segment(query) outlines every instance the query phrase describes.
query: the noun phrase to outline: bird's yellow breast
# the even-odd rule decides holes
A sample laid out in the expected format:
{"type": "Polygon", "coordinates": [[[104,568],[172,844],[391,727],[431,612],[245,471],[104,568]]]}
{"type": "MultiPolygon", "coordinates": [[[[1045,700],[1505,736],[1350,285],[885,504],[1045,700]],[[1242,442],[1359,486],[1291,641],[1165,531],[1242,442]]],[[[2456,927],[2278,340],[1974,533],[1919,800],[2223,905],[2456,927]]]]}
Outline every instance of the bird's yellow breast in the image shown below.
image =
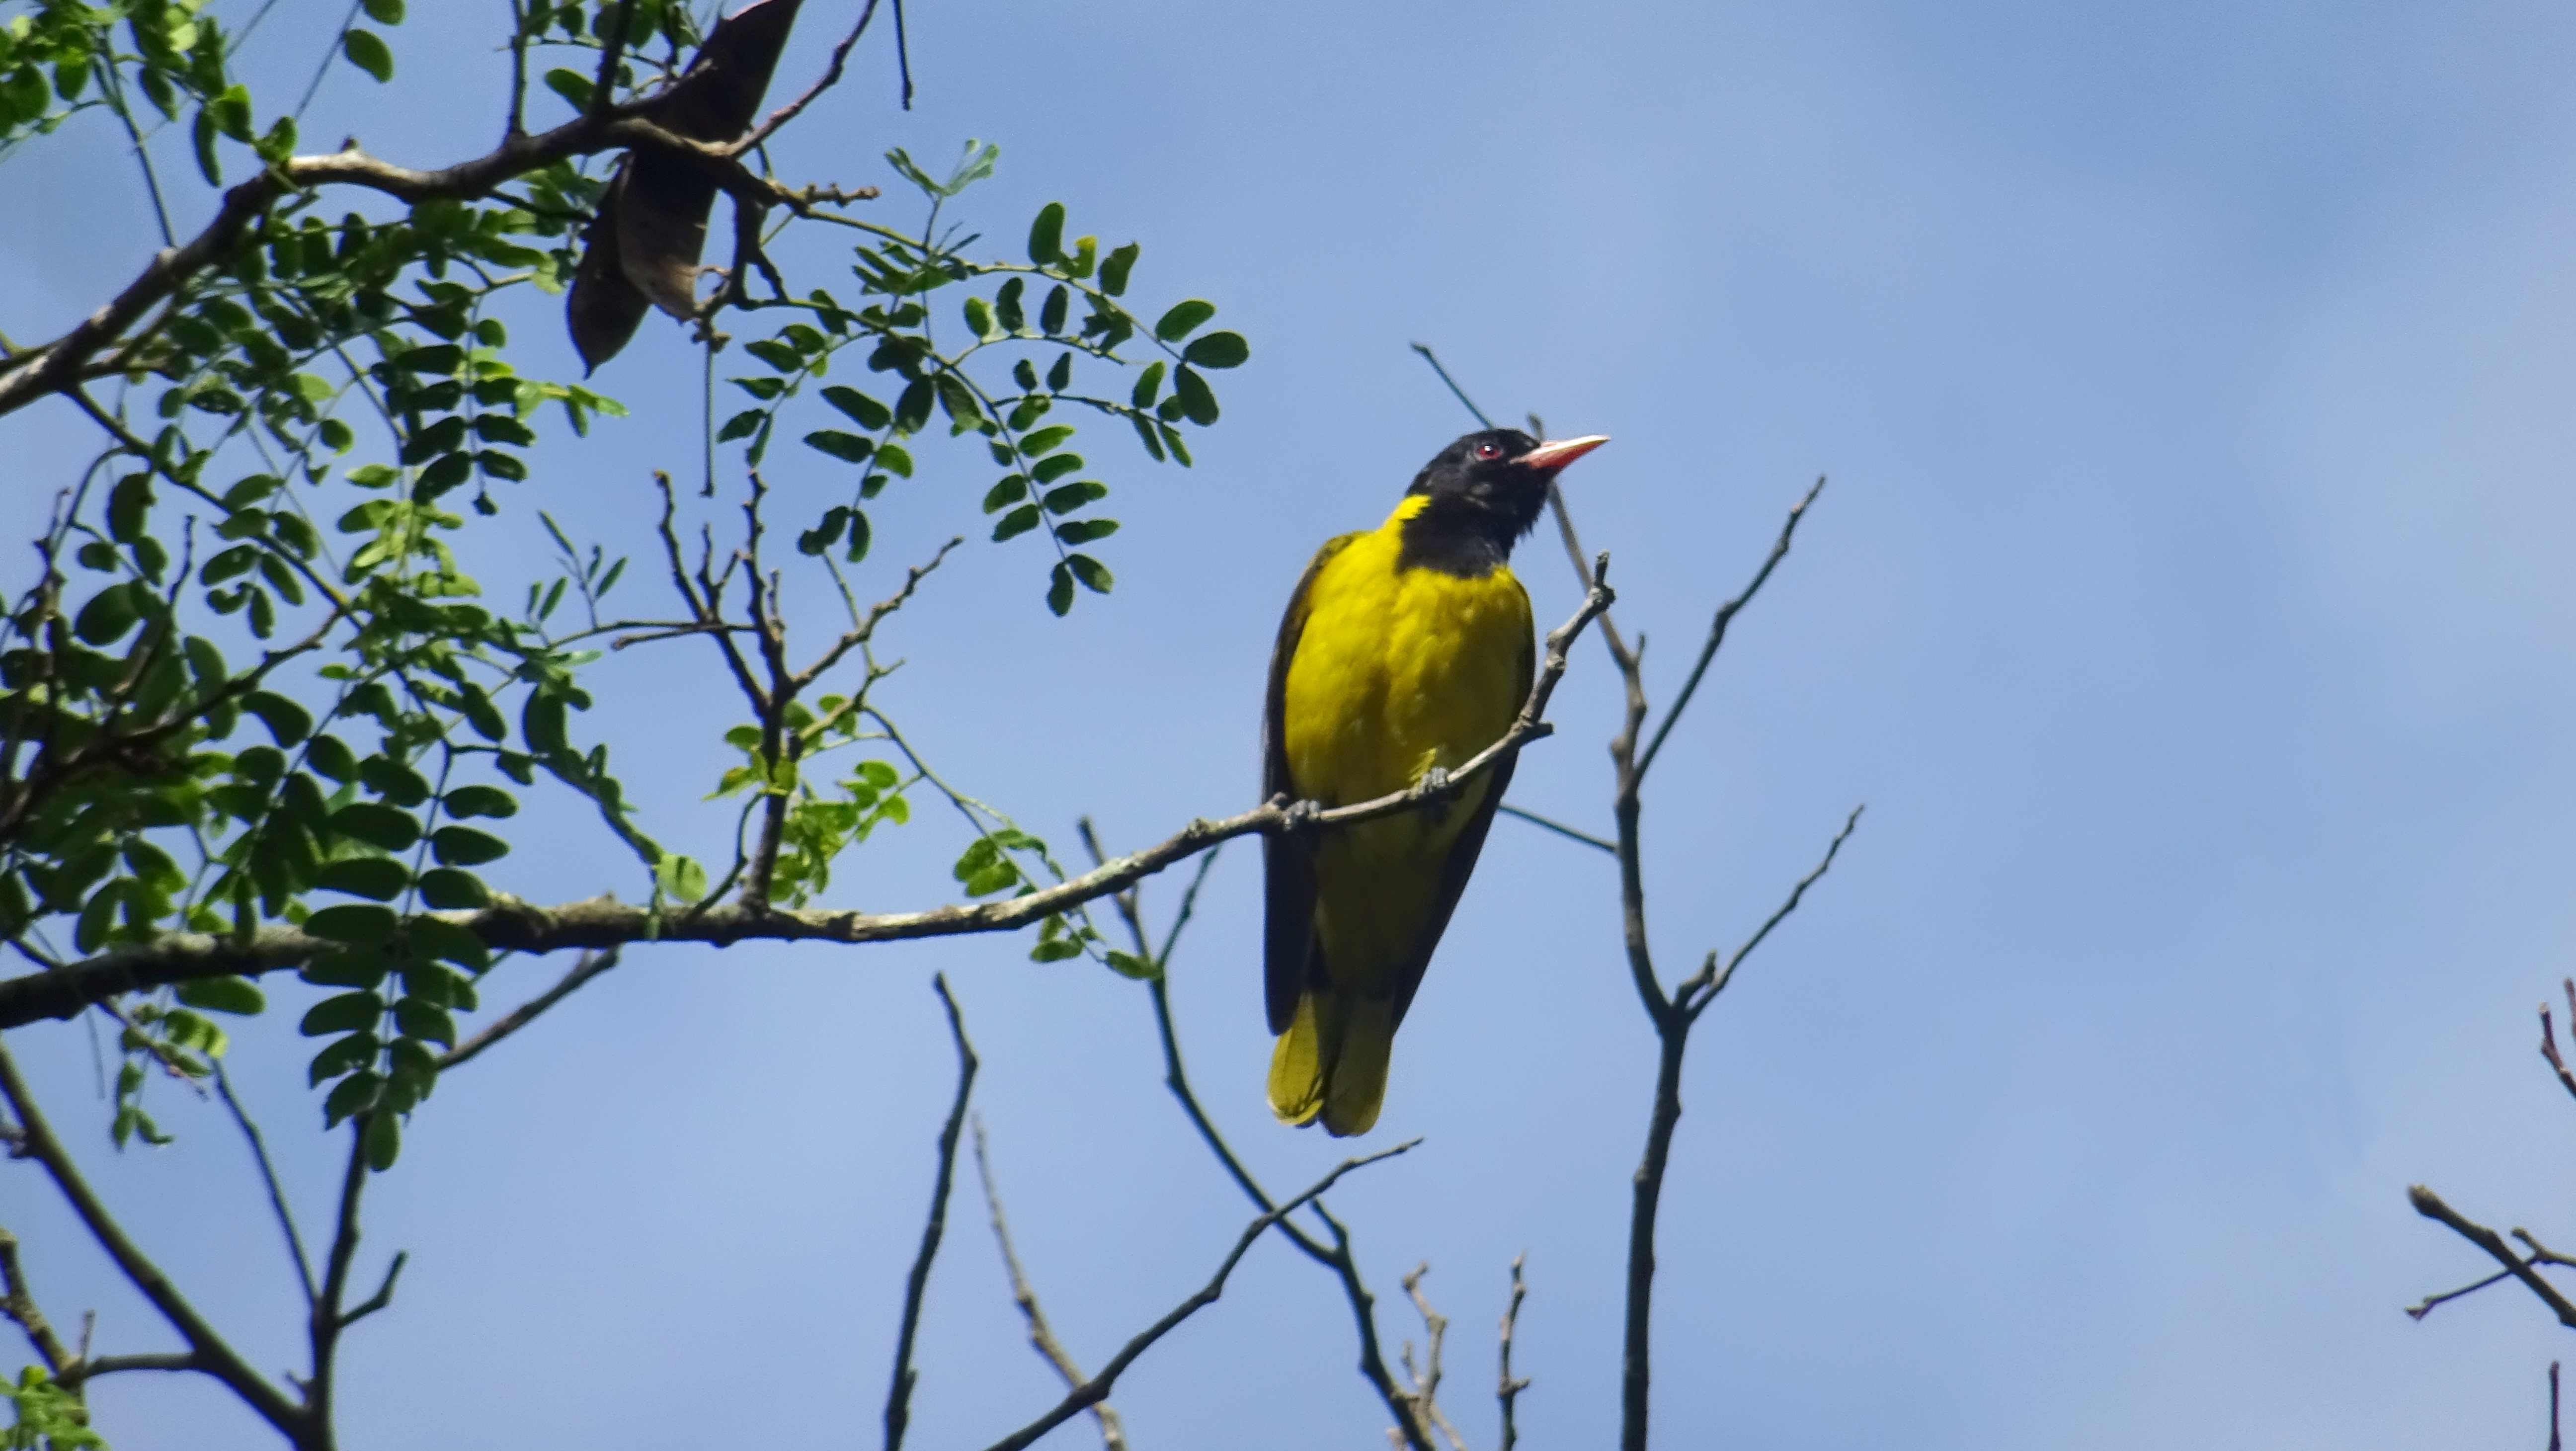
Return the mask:
{"type": "MultiPolygon", "coordinates": [[[[1328,559],[1308,589],[1308,613],[1284,682],[1282,743],[1297,796],[1329,805],[1366,800],[1409,787],[1431,767],[1455,768],[1506,732],[1524,700],[1533,629],[1527,595],[1506,566],[1470,579],[1430,568],[1401,568],[1402,525],[1425,501],[1409,497],[1379,529],[1352,538],[1328,559]]],[[[1444,811],[1411,813],[1328,834],[1319,845],[1318,925],[1334,978],[1364,982],[1406,957],[1437,890],[1443,864],[1459,829],[1476,810],[1489,783],[1479,779],[1444,811]]]]}

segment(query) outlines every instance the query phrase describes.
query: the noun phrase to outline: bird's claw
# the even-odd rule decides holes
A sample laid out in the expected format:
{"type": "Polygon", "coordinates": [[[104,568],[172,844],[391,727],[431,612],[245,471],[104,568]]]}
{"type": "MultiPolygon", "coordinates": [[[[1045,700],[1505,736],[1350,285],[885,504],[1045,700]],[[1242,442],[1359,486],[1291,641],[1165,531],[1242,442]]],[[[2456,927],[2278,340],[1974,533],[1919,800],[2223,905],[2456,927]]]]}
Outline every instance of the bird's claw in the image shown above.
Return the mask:
{"type": "Polygon", "coordinates": [[[1445,767],[1434,765],[1426,768],[1417,785],[1415,792],[1424,799],[1445,800],[1453,794],[1450,773],[1445,767]]]}
{"type": "Polygon", "coordinates": [[[1319,825],[1324,808],[1320,802],[1312,800],[1297,800],[1287,805],[1284,815],[1284,829],[1291,834],[1300,834],[1312,831],[1319,825]]]}

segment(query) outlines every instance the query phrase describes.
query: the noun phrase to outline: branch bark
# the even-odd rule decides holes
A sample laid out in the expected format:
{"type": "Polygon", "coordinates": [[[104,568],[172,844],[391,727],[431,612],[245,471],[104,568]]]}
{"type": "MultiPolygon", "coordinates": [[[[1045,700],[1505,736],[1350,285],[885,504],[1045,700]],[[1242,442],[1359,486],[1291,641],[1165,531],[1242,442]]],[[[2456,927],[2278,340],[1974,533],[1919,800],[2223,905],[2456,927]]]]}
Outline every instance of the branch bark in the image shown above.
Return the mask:
{"type": "Polygon", "coordinates": [[[166,1274],[139,1249],[95,1194],[45,1120],[6,1046],[0,1043],[0,1097],[5,1097],[19,1124],[19,1153],[36,1161],[52,1179],[98,1243],[126,1277],[188,1344],[197,1368],[219,1380],[291,1442],[304,1447],[316,1423],[311,1409],[295,1404],[247,1363],[177,1289],[166,1274]]]}
{"type": "MultiPolygon", "coordinates": [[[[504,894],[484,909],[430,914],[468,929],[496,951],[602,950],[645,941],[693,942],[724,946],[747,940],[865,943],[1017,930],[1088,902],[1126,890],[1146,877],[1235,837],[1290,830],[1289,803],[1283,798],[1219,820],[1196,819],[1162,842],[1046,889],[1006,900],[905,913],[763,908],[734,903],[683,914],[662,913],[604,896],[545,908],[504,894]]],[[[272,925],[249,939],[173,933],[146,947],[118,949],[65,967],[0,980],[0,1030],[50,1018],[69,1019],[92,1004],[120,994],[213,977],[259,975],[300,965],[332,945],[292,927],[272,925]]],[[[1566,668],[1570,642],[1612,602],[1603,555],[1582,607],[1547,638],[1546,654],[1524,707],[1508,732],[1449,775],[1453,792],[1554,731],[1542,716],[1566,668]]],[[[1324,812],[1303,830],[1328,830],[1417,809],[1437,797],[1419,783],[1404,791],[1324,812]]]]}
{"type": "Polygon", "coordinates": [[[1314,1201],[1344,1175],[1359,1168],[1404,1153],[1421,1142],[1416,1138],[1367,1155],[1345,1160],[1308,1189],[1250,1222],[1208,1283],[1151,1326],[1131,1339],[1099,1374],[1068,1395],[1044,1416],[992,1445],[987,1451],[1021,1451],[1074,1415],[1107,1397],[1119,1375],[1153,1344],[1199,1310],[1218,1299],[1234,1267],[1262,1235],[1296,1209],[1314,1201]]]}
{"type": "Polygon", "coordinates": [[[959,1142],[979,1064],[963,1028],[962,1018],[943,976],[934,976],[934,985],[943,1006],[959,1060],[959,1080],[952,1109],[938,1141],[939,1165],[921,1244],[909,1276],[898,1337],[893,1376],[884,1417],[886,1451],[899,1451],[909,1422],[909,1399],[919,1375],[910,1362],[929,1275],[942,1239],[959,1142]]]}

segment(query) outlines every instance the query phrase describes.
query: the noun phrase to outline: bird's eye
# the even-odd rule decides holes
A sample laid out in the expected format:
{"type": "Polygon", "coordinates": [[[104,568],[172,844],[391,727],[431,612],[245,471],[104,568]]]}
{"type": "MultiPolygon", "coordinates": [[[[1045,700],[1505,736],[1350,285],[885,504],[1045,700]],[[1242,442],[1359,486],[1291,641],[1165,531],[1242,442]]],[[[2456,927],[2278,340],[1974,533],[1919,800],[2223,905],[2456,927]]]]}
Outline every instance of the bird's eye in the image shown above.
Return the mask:
{"type": "Polygon", "coordinates": [[[1484,442],[1477,445],[1475,451],[1478,458],[1490,460],[1500,457],[1503,450],[1499,444],[1492,442],[1484,442]]]}

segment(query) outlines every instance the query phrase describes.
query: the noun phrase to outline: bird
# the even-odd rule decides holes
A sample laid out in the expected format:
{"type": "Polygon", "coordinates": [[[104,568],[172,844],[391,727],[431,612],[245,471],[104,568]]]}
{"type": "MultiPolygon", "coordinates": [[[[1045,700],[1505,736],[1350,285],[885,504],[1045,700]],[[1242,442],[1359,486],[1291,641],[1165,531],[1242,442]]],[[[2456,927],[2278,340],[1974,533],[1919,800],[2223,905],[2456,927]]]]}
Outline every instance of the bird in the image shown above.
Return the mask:
{"type": "Polygon", "coordinates": [[[1266,1092],[1282,1124],[1319,1124],[1336,1138],[1365,1133],[1377,1120],[1385,1093],[1392,1041],[1473,868],[1515,763],[1509,758],[1443,800],[1448,774],[1509,730],[1531,689],[1536,657],[1531,605],[1507,563],[1514,545],[1536,525],[1559,470],[1609,440],[1598,435],[1543,442],[1515,429],[1489,429],[1460,437],[1429,461],[1379,528],[1340,535],[1321,546],[1295,587],[1279,629],[1268,677],[1262,737],[1264,798],[1290,802],[1290,830],[1265,836],[1265,981],[1268,1024],[1276,1038],[1266,1092]],[[1435,803],[1355,826],[1314,829],[1317,812],[1411,788],[1422,781],[1435,803]]]}

